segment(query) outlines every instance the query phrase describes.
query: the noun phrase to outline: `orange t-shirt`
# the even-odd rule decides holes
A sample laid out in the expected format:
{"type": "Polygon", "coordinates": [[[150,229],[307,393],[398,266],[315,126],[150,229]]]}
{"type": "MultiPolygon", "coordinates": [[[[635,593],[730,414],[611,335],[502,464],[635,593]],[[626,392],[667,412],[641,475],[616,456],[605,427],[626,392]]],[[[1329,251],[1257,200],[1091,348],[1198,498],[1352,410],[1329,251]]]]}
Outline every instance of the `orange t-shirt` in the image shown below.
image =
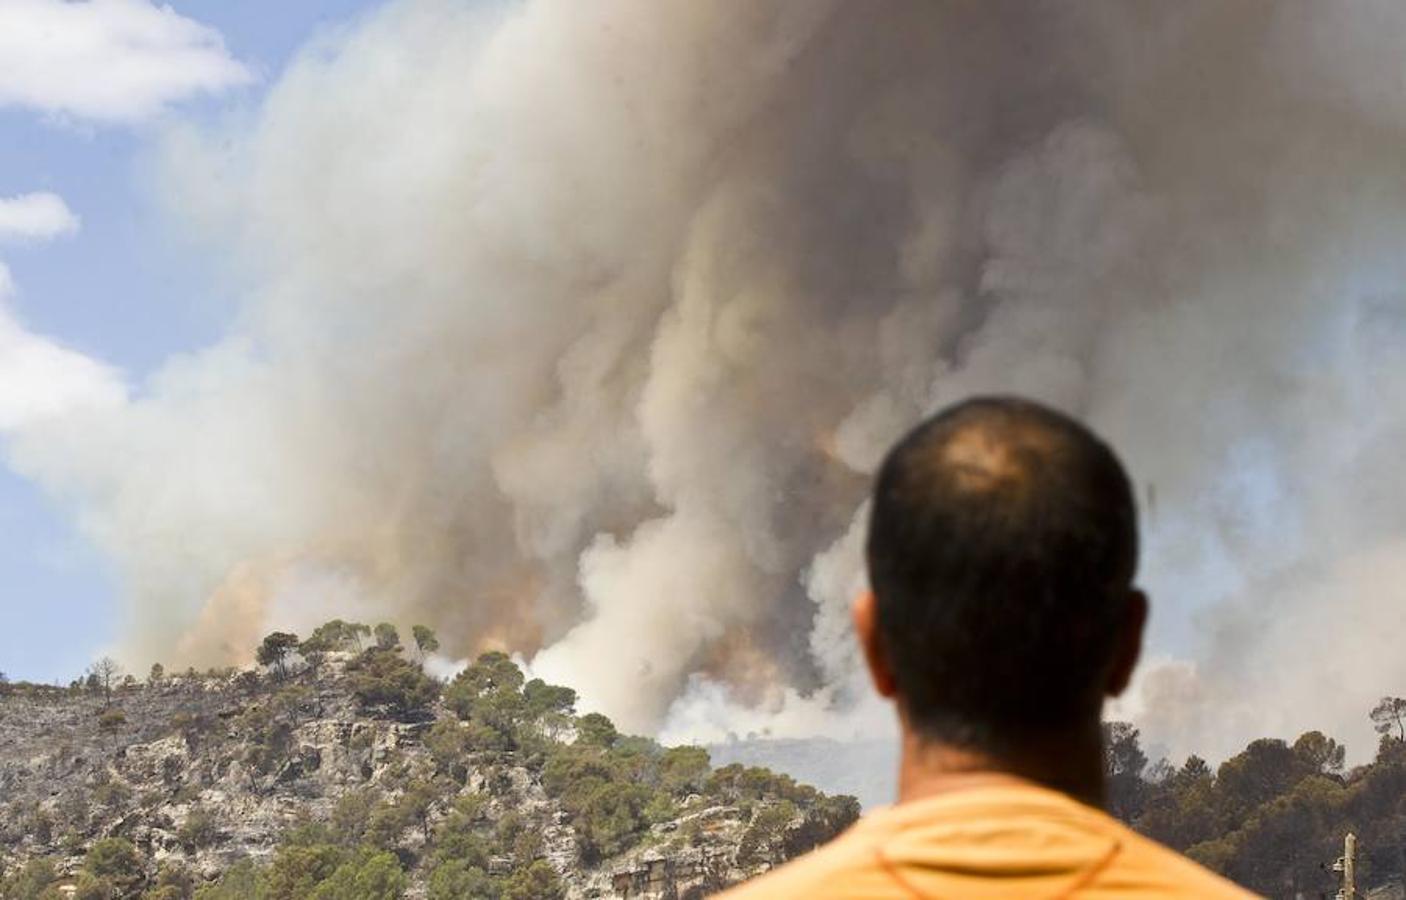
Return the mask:
{"type": "Polygon", "coordinates": [[[986,898],[1022,898],[1048,900],[1063,898],[1124,898],[1166,900],[1173,898],[1247,898],[1253,895],[1174,852],[1132,831],[1106,814],[1052,790],[1025,783],[1003,783],[998,786],[970,787],[876,811],[826,846],[721,895],[724,900],[768,900],[786,898],[892,900],[982,900],[986,898]]]}

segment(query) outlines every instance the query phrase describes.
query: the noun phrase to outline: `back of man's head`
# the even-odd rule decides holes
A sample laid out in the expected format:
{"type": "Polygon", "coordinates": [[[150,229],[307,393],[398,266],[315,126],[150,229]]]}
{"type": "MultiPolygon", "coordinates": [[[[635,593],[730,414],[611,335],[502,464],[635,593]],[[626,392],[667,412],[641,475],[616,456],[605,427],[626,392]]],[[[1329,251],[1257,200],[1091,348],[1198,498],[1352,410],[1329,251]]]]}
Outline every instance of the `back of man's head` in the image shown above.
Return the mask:
{"type": "Polygon", "coordinates": [[[957,746],[997,754],[1096,721],[1123,628],[1137,556],[1136,511],[1129,480],[1111,449],[1080,423],[1038,404],[1012,397],[976,398],[946,409],[914,430],[890,452],[877,478],[867,548],[868,568],[875,597],[878,639],[909,723],[923,736],[957,746]]]}

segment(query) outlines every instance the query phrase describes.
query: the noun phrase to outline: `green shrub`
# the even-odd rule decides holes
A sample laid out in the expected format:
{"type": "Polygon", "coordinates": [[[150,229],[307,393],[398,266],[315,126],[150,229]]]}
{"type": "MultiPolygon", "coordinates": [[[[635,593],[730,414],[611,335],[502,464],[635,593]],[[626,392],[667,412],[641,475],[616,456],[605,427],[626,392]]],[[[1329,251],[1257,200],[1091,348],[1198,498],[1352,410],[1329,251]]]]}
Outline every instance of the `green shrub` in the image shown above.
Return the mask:
{"type": "Polygon", "coordinates": [[[265,875],[257,869],[251,861],[245,860],[232,865],[216,882],[199,887],[194,894],[194,900],[269,900],[270,894],[265,875]]]}
{"type": "Polygon", "coordinates": [[[95,786],[92,790],[91,797],[96,804],[109,810],[120,810],[128,804],[132,795],[132,791],[124,782],[109,780],[95,786]]]}
{"type": "Polygon", "coordinates": [[[373,811],[366,830],[366,841],[377,848],[392,849],[398,845],[404,833],[410,826],[412,821],[406,810],[396,803],[383,803],[373,811]]]}
{"type": "Polygon", "coordinates": [[[441,645],[434,631],[427,626],[418,623],[412,627],[412,634],[415,645],[422,658],[427,654],[437,651],[441,645]]]}
{"type": "Polygon", "coordinates": [[[506,751],[514,749],[516,743],[512,735],[484,721],[474,720],[468,722],[464,727],[467,748],[471,751],[506,751]]]}
{"type": "Polygon", "coordinates": [[[498,884],[481,867],[460,859],[450,859],[434,867],[428,880],[427,900],[463,900],[470,897],[476,900],[498,900],[500,893],[498,884]]]}
{"type": "Polygon", "coordinates": [[[265,637],[256,652],[256,659],[260,665],[272,668],[278,679],[283,680],[288,674],[287,663],[288,657],[297,649],[299,642],[297,635],[285,632],[273,632],[265,637]]]}
{"type": "Polygon", "coordinates": [[[761,862],[775,863],[779,861],[784,850],[783,841],[787,829],[797,817],[797,809],[791,802],[784,800],[777,804],[768,806],[758,811],[740,841],[737,854],[738,862],[745,866],[761,862]]]}
{"type": "Polygon", "coordinates": [[[650,824],[656,824],[673,820],[679,813],[678,805],[668,793],[661,791],[653,793],[644,809],[643,814],[645,821],[650,824]]]}
{"type": "Polygon", "coordinates": [[[83,866],[84,871],[98,878],[106,878],[119,883],[143,878],[144,868],[143,859],[130,841],[122,838],[113,837],[98,841],[90,849],[85,858],[83,866]]]}
{"type": "Polygon", "coordinates": [[[377,649],[384,651],[399,651],[401,647],[401,639],[395,626],[390,623],[383,622],[376,625],[373,631],[377,649]]]}
{"type": "Polygon", "coordinates": [[[784,835],[785,857],[789,859],[807,852],[835,838],[858,820],[861,812],[859,802],[852,796],[840,795],[820,798],[807,808],[800,823],[791,827],[784,835]]]}
{"type": "Polygon", "coordinates": [[[118,895],[118,891],[111,879],[98,877],[88,872],[82,872],[79,876],[75,885],[75,889],[71,896],[72,900],[113,900],[118,895]]]}
{"type": "Polygon", "coordinates": [[[38,900],[45,894],[46,890],[58,880],[58,874],[53,862],[48,859],[40,858],[31,860],[16,871],[0,879],[0,896],[8,900],[38,900]]]}
{"type": "Polygon", "coordinates": [[[364,710],[384,710],[397,717],[407,717],[425,712],[441,692],[439,683],[428,677],[418,667],[390,651],[377,649],[366,652],[348,667],[350,687],[354,696],[364,710]]]}
{"type": "Polygon", "coordinates": [[[517,727],[527,716],[528,706],[521,692],[523,684],[523,673],[505,654],[495,651],[483,654],[454,678],[445,694],[445,703],[461,720],[473,719],[492,728],[513,744],[517,727]]]}
{"type": "Polygon", "coordinates": [[[362,850],[342,864],[308,896],[313,900],[398,900],[405,889],[406,878],[396,857],[392,853],[362,850]]]}
{"type": "Polygon", "coordinates": [[[659,769],[664,788],[676,796],[681,797],[691,793],[701,793],[706,786],[711,770],[709,754],[704,748],[692,746],[681,746],[667,749],[659,761],[659,769]]]}
{"type": "Polygon", "coordinates": [[[213,814],[202,807],[193,807],[176,833],[176,839],[187,852],[193,852],[213,844],[219,835],[217,822],[213,814]]]}
{"type": "Polygon", "coordinates": [[[315,629],[311,636],[300,645],[299,650],[305,657],[308,652],[317,653],[331,651],[361,651],[363,638],[371,636],[372,630],[369,626],[358,623],[351,623],[338,619],[334,619],[315,629]]]}
{"type": "Polygon", "coordinates": [[[142,895],[142,900],[189,900],[195,892],[195,878],[190,871],[178,863],[163,861],[159,867],[155,884],[142,895]]]}
{"type": "Polygon", "coordinates": [[[341,848],[325,844],[310,845],[286,844],[280,846],[267,873],[268,896],[274,900],[306,900],[320,884],[330,878],[347,859],[347,852],[341,848]]]}
{"type": "Polygon", "coordinates": [[[543,770],[542,783],[547,793],[559,799],[571,818],[579,839],[583,861],[590,863],[622,851],[632,844],[648,823],[646,808],[658,811],[668,799],[659,789],[648,786],[639,771],[640,758],[633,754],[617,754],[579,741],[573,745],[559,746],[548,754],[543,770]]]}
{"type": "Polygon", "coordinates": [[[361,844],[367,833],[371,819],[379,802],[377,790],[369,787],[351,791],[340,797],[332,812],[331,819],[332,832],[341,843],[348,845],[361,844]]]}
{"type": "Polygon", "coordinates": [[[520,866],[542,857],[545,847],[540,829],[528,828],[520,831],[510,845],[511,855],[520,866]]]}
{"type": "Polygon", "coordinates": [[[577,742],[585,745],[609,748],[619,739],[619,734],[611,720],[602,714],[596,713],[590,713],[579,718],[576,723],[577,731],[577,742]]]}
{"type": "Polygon", "coordinates": [[[476,816],[457,809],[443,820],[435,830],[433,838],[433,857],[437,864],[442,866],[454,861],[463,862],[469,867],[486,870],[492,853],[491,843],[476,828],[476,816]]]}
{"type": "Polygon", "coordinates": [[[471,735],[466,727],[453,720],[445,720],[436,723],[425,735],[424,742],[431,755],[438,772],[452,777],[461,784],[467,779],[468,770],[465,758],[471,749],[471,735]]]}
{"type": "Polygon", "coordinates": [[[517,869],[507,880],[501,895],[502,900],[559,900],[565,893],[556,870],[549,863],[539,860],[524,868],[517,869]]]}

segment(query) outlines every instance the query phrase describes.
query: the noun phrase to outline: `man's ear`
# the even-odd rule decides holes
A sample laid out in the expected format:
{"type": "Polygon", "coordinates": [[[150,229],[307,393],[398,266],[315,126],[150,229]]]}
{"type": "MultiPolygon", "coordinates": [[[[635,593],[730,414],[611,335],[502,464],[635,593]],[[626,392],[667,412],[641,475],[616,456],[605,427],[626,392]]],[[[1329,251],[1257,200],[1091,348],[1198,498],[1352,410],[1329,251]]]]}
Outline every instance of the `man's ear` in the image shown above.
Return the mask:
{"type": "Polygon", "coordinates": [[[866,590],[855,599],[852,608],[852,617],[855,631],[876,691],[884,698],[895,697],[897,686],[879,632],[877,620],[877,601],[872,591],[866,590]]]}
{"type": "Polygon", "coordinates": [[[1114,655],[1105,689],[1106,696],[1118,697],[1127,689],[1140,657],[1144,632],[1150,605],[1147,596],[1140,590],[1132,588],[1127,598],[1124,617],[1115,640],[1114,655]]]}

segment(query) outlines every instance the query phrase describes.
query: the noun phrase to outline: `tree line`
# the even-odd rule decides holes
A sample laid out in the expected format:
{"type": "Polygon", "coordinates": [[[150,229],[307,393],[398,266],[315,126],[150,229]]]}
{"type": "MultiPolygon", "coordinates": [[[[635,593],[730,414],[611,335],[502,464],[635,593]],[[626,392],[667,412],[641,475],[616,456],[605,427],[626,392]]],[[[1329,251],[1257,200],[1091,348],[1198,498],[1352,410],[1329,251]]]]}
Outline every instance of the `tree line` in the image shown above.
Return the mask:
{"type": "Polygon", "coordinates": [[[1138,730],[1128,722],[1104,724],[1108,811],[1137,829],[1252,890],[1268,896],[1332,896],[1338,884],[1330,865],[1341,855],[1344,835],[1351,830],[1359,838],[1359,883],[1371,886],[1402,882],[1406,872],[1406,698],[1385,697],[1368,713],[1381,738],[1373,761],[1346,769],[1344,745],[1318,731],[1308,731],[1291,742],[1275,738],[1254,739],[1240,752],[1214,767],[1194,754],[1177,767],[1165,759],[1151,763],[1142,747],[1138,730]]]}

